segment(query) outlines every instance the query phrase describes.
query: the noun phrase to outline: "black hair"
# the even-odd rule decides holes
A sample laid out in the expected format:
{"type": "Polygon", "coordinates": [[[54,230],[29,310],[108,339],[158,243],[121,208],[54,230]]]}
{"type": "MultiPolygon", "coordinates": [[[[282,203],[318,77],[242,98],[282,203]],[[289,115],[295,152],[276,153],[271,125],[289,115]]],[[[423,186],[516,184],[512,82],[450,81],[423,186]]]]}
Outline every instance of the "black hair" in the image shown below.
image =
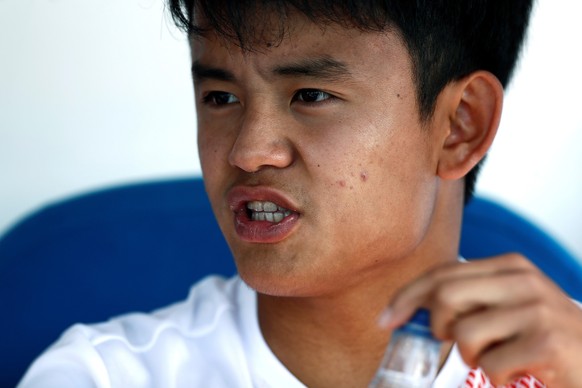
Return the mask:
{"type": "MultiPolygon", "coordinates": [[[[272,39],[272,31],[279,32],[278,39],[282,41],[286,32],[286,21],[293,12],[300,12],[318,25],[335,24],[364,31],[382,31],[392,29],[400,34],[408,49],[413,65],[413,71],[421,120],[428,120],[433,114],[438,95],[448,83],[462,78],[477,70],[486,70],[495,75],[504,87],[508,85],[519,56],[529,22],[533,0],[318,0],[168,0],[169,9],[176,24],[193,36],[203,35],[209,30],[247,50],[252,50],[260,43],[264,43],[266,31],[272,39]],[[278,16],[278,25],[265,26],[266,14],[278,16]],[[205,25],[195,25],[193,14],[202,16],[205,25]]],[[[465,204],[472,196],[481,162],[465,176],[465,204]]]]}

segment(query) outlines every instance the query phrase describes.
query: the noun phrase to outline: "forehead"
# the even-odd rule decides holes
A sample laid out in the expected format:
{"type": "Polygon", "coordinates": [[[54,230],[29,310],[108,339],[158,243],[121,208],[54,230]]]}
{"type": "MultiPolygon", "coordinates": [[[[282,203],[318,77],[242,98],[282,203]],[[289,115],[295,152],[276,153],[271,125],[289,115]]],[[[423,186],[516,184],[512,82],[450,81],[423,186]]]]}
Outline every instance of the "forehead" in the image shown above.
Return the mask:
{"type": "Polygon", "coordinates": [[[253,38],[252,43],[244,47],[235,39],[229,38],[210,29],[203,35],[191,37],[191,46],[193,61],[205,65],[233,67],[238,69],[252,67],[265,74],[276,73],[280,66],[295,62],[316,61],[323,65],[328,64],[330,69],[341,67],[349,73],[380,73],[387,68],[397,71],[410,72],[410,57],[403,41],[398,33],[390,28],[380,32],[372,32],[330,24],[323,26],[314,23],[302,15],[295,14],[288,18],[284,27],[273,21],[265,21],[265,25],[271,29],[263,29],[260,38],[253,38]]]}
{"type": "Polygon", "coordinates": [[[364,31],[382,31],[395,28],[394,20],[390,15],[389,7],[385,8],[374,2],[354,3],[350,1],[339,1],[317,0],[300,2],[283,0],[255,2],[242,2],[234,6],[222,1],[210,2],[194,0],[194,7],[191,11],[192,32],[196,34],[203,34],[208,31],[215,31],[222,36],[246,49],[260,46],[265,43],[270,46],[281,40],[298,24],[309,21],[323,28],[333,25],[355,28],[364,31]]]}

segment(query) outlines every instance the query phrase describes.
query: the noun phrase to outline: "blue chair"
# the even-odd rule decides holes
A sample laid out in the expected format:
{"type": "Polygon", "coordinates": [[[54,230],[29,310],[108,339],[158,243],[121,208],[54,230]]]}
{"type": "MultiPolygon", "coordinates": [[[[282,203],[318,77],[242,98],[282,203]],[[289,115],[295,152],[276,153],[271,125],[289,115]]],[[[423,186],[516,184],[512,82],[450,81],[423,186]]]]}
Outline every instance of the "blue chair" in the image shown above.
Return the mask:
{"type": "Polygon", "coordinates": [[[476,259],[511,252],[518,252],[526,256],[540,269],[555,282],[571,297],[582,302],[582,261],[574,256],[543,230],[515,212],[493,201],[476,197],[465,207],[460,247],[460,251],[463,256],[470,259],[476,259]]]}
{"type": "MultiPolygon", "coordinates": [[[[77,322],[98,322],[129,311],[148,311],[185,298],[191,285],[207,274],[214,273],[229,276],[236,272],[230,253],[215,221],[200,178],[190,178],[124,186],[81,196],[46,207],[24,219],[0,239],[0,310],[3,314],[0,325],[0,386],[14,386],[29,364],[69,326],[77,322]]],[[[466,209],[460,253],[467,257],[481,257],[509,251],[519,251],[524,253],[575,298],[582,299],[582,270],[579,263],[542,231],[515,214],[492,202],[476,197],[466,209]]]]}

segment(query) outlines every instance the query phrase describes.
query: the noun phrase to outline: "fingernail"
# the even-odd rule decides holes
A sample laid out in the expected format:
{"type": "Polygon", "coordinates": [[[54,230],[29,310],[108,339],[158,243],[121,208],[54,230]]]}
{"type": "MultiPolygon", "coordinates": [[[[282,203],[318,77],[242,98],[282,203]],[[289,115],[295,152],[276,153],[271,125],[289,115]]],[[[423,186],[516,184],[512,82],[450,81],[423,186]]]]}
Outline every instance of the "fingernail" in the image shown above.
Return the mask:
{"type": "Polygon", "coordinates": [[[392,321],[393,315],[392,309],[388,308],[387,307],[380,315],[377,322],[378,326],[382,329],[387,329],[392,321]]]}

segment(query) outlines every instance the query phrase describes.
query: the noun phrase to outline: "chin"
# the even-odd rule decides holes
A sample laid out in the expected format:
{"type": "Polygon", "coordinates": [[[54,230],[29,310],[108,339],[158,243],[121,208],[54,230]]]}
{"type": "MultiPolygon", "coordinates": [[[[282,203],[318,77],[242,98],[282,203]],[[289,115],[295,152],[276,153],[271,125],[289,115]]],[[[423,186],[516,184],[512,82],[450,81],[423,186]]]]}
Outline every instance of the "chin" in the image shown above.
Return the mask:
{"type": "Polygon", "coordinates": [[[347,273],[337,266],[338,257],[331,260],[330,256],[339,257],[337,253],[332,254],[324,250],[318,249],[303,249],[295,244],[232,244],[231,249],[239,275],[249,287],[262,294],[281,297],[314,297],[336,292],[338,287],[343,288],[345,279],[352,277],[352,270],[347,273]]]}
{"type": "Polygon", "coordinates": [[[258,293],[271,296],[283,297],[304,296],[302,290],[303,288],[295,279],[274,274],[266,273],[263,271],[251,271],[239,270],[239,274],[241,278],[247,285],[258,293]]]}
{"type": "Polygon", "coordinates": [[[239,274],[241,278],[247,285],[258,293],[276,297],[305,297],[314,296],[322,293],[321,287],[322,283],[320,280],[314,278],[312,273],[310,275],[299,274],[293,271],[277,271],[272,268],[250,268],[237,265],[239,274]]]}

